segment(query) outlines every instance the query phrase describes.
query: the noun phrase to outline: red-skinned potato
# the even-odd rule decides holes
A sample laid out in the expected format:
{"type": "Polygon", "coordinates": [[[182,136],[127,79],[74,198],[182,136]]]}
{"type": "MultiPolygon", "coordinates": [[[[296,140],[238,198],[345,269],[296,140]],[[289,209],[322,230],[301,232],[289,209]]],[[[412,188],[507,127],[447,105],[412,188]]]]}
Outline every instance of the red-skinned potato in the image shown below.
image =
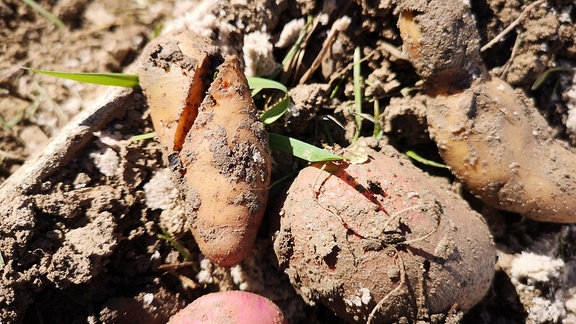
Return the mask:
{"type": "Polygon", "coordinates": [[[168,324],[198,324],[202,323],[211,324],[251,324],[255,323],[264,324],[285,324],[286,321],[282,312],[273,302],[264,297],[253,293],[240,291],[229,291],[213,293],[201,296],[185,308],[180,311],[169,320],[168,324]]]}
{"type": "Polygon", "coordinates": [[[449,191],[435,189],[439,186],[391,148],[386,148],[384,153],[368,150],[369,162],[358,164],[336,162],[311,166],[302,170],[291,185],[280,213],[280,228],[275,238],[274,247],[280,266],[284,269],[297,291],[310,303],[321,302],[348,321],[382,323],[403,321],[413,322],[467,310],[482,299],[490,286],[494,273],[495,251],[491,236],[483,219],[469,208],[467,204],[449,191]]]}
{"type": "Polygon", "coordinates": [[[148,101],[154,126],[161,144],[173,170],[173,177],[185,201],[187,215],[191,221],[193,234],[200,249],[207,258],[221,266],[232,266],[246,257],[251,250],[266,207],[271,168],[267,133],[258,117],[246,78],[241,71],[237,57],[222,58],[218,48],[213,45],[209,39],[184,31],[160,37],[147,46],[139,72],[140,82],[148,101]]]}

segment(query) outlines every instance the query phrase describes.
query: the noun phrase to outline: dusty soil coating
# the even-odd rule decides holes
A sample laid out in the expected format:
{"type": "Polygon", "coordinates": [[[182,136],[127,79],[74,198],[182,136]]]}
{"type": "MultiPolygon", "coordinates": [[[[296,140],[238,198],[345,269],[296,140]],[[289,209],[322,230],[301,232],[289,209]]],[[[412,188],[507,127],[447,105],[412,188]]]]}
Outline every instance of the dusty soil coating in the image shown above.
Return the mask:
{"type": "Polygon", "coordinates": [[[483,219],[449,192],[435,190],[427,177],[388,147],[381,154],[366,148],[369,160],[362,164],[334,163],[323,167],[319,165],[302,170],[291,186],[282,209],[279,232],[274,242],[280,265],[284,269],[299,292],[307,301],[324,303],[350,322],[379,322],[452,321],[474,305],[474,301],[482,298],[491,283],[495,256],[492,242],[483,219]]]}
{"type": "MultiPolygon", "coordinates": [[[[436,149],[427,134],[423,95],[401,96],[399,90],[417,85],[418,78],[410,64],[391,53],[389,45],[400,48],[396,1],[319,2],[313,1],[260,1],[230,5],[219,2],[214,14],[196,14],[183,2],[164,2],[142,7],[115,1],[39,1],[42,5],[64,20],[67,29],[59,29],[20,2],[7,0],[0,5],[0,116],[9,123],[0,128],[0,229],[0,251],[4,263],[0,288],[0,320],[7,322],[125,322],[129,320],[161,323],[197,296],[209,291],[239,289],[254,291],[277,302],[292,321],[328,323],[339,320],[322,305],[307,306],[290,286],[287,277],[274,266],[270,235],[263,229],[253,254],[240,265],[226,271],[203,260],[188,231],[181,202],[165,171],[168,166],[156,140],[130,141],[130,136],[153,131],[141,93],[117,91],[110,105],[91,116],[80,116],[72,129],[61,129],[73,116],[94,106],[87,103],[100,95],[103,87],[59,80],[22,71],[20,65],[56,70],[98,72],[126,70],[164,17],[180,17],[166,25],[203,25],[195,29],[215,39],[226,54],[238,54],[245,63],[244,35],[263,30],[275,44],[283,28],[291,21],[325,13],[327,18],[319,20],[306,43],[301,65],[304,71],[314,61],[335,19],[347,15],[351,18],[350,27],[336,34],[330,53],[307,82],[316,85],[313,99],[309,87],[302,86],[289,115],[271,128],[318,145],[331,144],[347,146],[353,133],[351,64],[353,48],[360,44],[364,54],[363,71],[370,82],[366,93],[379,97],[386,131],[381,140],[405,151],[412,148],[427,158],[438,159],[436,149]],[[167,242],[158,238],[163,226],[188,247],[192,254],[192,264],[182,267],[183,257],[167,242]],[[26,175],[18,174],[6,181],[32,154],[42,151],[48,140],[58,134],[75,134],[63,137],[30,162],[45,166],[26,175]],[[340,81],[341,86],[333,98],[328,97],[340,81]],[[342,130],[331,118],[346,126],[342,130]]],[[[508,322],[559,323],[576,319],[574,226],[539,223],[485,206],[453,183],[453,188],[488,220],[497,245],[499,260],[494,284],[485,299],[461,320],[465,323],[504,321],[508,322]]],[[[571,1],[551,1],[534,8],[518,27],[480,55],[486,67],[532,99],[560,138],[574,144],[575,132],[569,122],[574,105],[573,71],[576,54],[575,7],[571,1]],[[529,90],[536,79],[550,67],[561,67],[569,70],[554,72],[538,90],[529,90]]],[[[524,7],[520,0],[471,1],[481,44],[486,44],[520,15],[524,7]]],[[[273,178],[277,179],[305,165],[300,161],[275,153],[273,178]]],[[[280,74],[291,88],[305,71],[280,74]]],[[[442,176],[441,183],[454,180],[447,172],[418,165],[432,174],[442,176]]],[[[270,223],[279,205],[278,196],[271,199],[266,224],[270,223]]],[[[273,48],[276,63],[280,62],[290,46],[273,48]]],[[[371,136],[372,123],[364,120],[364,135],[371,136]]],[[[265,106],[265,97],[257,102],[257,107],[265,106]]],[[[366,103],[366,113],[371,113],[372,103],[366,103]]]]}

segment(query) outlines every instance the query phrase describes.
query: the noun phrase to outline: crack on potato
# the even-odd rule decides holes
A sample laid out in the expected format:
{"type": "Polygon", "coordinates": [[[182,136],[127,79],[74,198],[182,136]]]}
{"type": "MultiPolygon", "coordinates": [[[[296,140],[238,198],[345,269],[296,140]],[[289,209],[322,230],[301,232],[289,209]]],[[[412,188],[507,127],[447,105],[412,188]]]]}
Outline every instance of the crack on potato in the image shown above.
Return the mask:
{"type": "Polygon", "coordinates": [[[148,47],[139,75],[142,87],[147,97],[155,130],[168,158],[173,177],[185,199],[185,210],[192,223],[192,232],[202,253],[212,261],[222,266],[231,266],[239,262],[251,252],[266,206],[270,181],[271,161],[267,133],[259,119],[246,78],[240,69],[239,59],[234,56],[223,58],[218,48],[207,38],[185,30],[161,36],[148,47]]]}

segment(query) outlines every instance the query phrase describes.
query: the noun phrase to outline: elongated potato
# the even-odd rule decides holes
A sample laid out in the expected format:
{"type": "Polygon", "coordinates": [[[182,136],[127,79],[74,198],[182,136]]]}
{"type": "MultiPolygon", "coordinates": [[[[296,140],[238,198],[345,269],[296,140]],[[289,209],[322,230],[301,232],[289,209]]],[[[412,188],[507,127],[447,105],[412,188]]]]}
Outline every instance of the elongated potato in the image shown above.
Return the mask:
{"type": "Polygon", "coordinates": [[[274,248],[279,262],[300,294],[310,303],[321,302],[348,321],[366,323],[414,322],[434,318],[438,319],[451,312],[465,311],[481,300],[489,287],[494,274],[495,252],[492,239],[484,220],[451,192],[437,189],[437,184],[391,148],[384,148],[385,154],[368,150],[371,159],[364,164],[332,163],[307,167],[301,171],[289,189],[280,216],[280,229],[275,239],[274,248]]]}
{"type": "Polygon", "coordinates": [[[417,71],[425,81],[428,94],[432,97],[427,114],[430,133],[438,145],[441,156],[452,171],[466,186],[473,193],[489,205],[541,221],[576,224],[576,153],[565,144],[553,139],[552,132],[544,119],[530,100],[500,79],[488,76],[480,57],[479,38],[469,6],[460,0],[435,1],[408,0],[402,2],[399,24],[406,52],[417,71]]]}
{"type": "Polygon", "coordinates": [[[237,58],[228,59],[219,67],[218,74],[200,108],[196,121],[188,133],[179,157],[185,170],[182,184],[186,200],[191,207],[192,231],[203,253],[213,261],[224,266],[230,266],[242,260],[251,251],[267,202],[271,168],[267,134],[257,115],[246,79],[239,69],[237,58]]]}
{"type": "Polygon", "coordinates": [[[451,166],[452,172],[465,182],[468,189],[488,204],[501,209],[516,212],[539,221],[566,223],[576,223],[576,154],[560,142],[552,139],[552,134],[545,120],[527,98],[515,91],[505,82],[496,78],[489,81],[477,84],[463,92],[449,96],[438,96],[430,103],[427,115],[430,133],[438,145],[440,153],[446,163],[451,166]]]}
{"type": "Polygon", "coordinates": [[[149,45],[145,52],[145,60],[140,69],[140,81],[150,107],[153,122],[162,146],[174,171],[174,178],[186,202],[186,211],[192,223],[192,232],[201,251],[212,261],[223,266],[231,266],[242,260],[251,251],[267,202],[271,168],[267,133],[259,120],[246,79],[241,71],[237,57],[222,58],[218,49],[207,39],[189,32],[182,32],[162,37],[149,45]]]}

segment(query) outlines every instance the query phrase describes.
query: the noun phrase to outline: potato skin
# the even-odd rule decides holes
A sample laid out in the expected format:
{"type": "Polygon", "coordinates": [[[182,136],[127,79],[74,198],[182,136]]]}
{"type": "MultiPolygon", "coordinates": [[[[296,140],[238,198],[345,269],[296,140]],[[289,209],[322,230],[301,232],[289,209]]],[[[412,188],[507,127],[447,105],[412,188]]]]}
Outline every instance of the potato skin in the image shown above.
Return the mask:
{"type": "Polygon", "coordinates": [[[539,221],[566,223],[576,223],[576,200],[573,196],[576,192],[576,154],[558,141],[554,140],[547,123],[530,101],[522,94],[513,90],[505,81],[493,77],[490,81],[479,83],[460,93],[445,97],[440,95],[429,102],[427,117],[430,133],[438,145],[440,154],[456,176],[463,181],[468,189],[486,203],[497,208],[518,213],[539,221]]]}
{"type": "Polygon", "coordinates": [[[230,291],[226,292],[219,292],[207,294],[200,297],[169,319],[168,324],[184,324],[191,323],[222,324],[239,323],[283,324],[287,323],[281,310],[271,301],[264,297],[253,293],[241,291],[230,291]]]}
{"type": "Polygon", "coordinates": [[[280,229],[275,237],[274,248],[280,264],[290,278],[291,282],[308,303],[321,302],[350,322],[396,322],[403,318],[411,322],[435,314],[448,313],[452,307],[465,312],[482,298],[490,286],[494,273],[495,251],[491,236],[483,219],[456,196],[446,191],[436,190],[437,185],[392,149],[386,149],[386,154],[369,151],[370,160],[365,164],[330,163],[324,169],[319,165],[304,168],[291,185],[280,214],[280,229]]]}
{"type": "Polygon", "coordinates": [[[251,252],[266,206],[270,182],[271,162],[267,133],[259,119],[251,95],[247,80],[241,71],[237,57],[222,58],[219,50],[209,39],[187,31],[163,35],[147,46],[139,72],[140,82],[150,107],[152,120],[161,145],[173,171],[173,178],[185,200],[186,213],[191,220],[193,234],[203,255],[219,265],[229,267],[244,259],[251,252]],[[216,70],[218,76],[213,80],[216,70]]]}
{"type": "Polygon", "coordinates": [[[576,223],[576,152],[567,145],[555,140],[549,127],[532,102],[520,92],[515,91],[501,79],[489,75],[480,57],[479,36],[468,4],[459,0],[438,1],[406,0],[401,3],[398,23],[409,59],[426,84],[426,92],[431,98],[427,113],[429,131],[435,141],[445,162],[470,191],[487,204],[503,210],[519,213],[534,220],[561,223],[576,223]]]}
{"type": "Polygon", "coordinates": [[[222,266],[232,266],[247,257],[253,245],[266,207],[270,182],[271,163],[267,133],[259,120],[246,79],[239,67],[239,63],[237,57],[230,57],[218,68],[218,75],[212,84],[198,111],[198,116],[187,136],[179,155],[182,166],[185,171],[180,185],[188,207],[188,217],[191,218],[192,232],[201,250],[210,260],[222,266]]]}
{"type": "Polygon", "coordinates": [[[196,118],[198,108],[210,83],[215,66],[223,60],[218,47],[213,44],[210,39],[195,34],[189,31],[178,31],[157,38],[148,44],[143,52],[138,72],[140,84],[147,98],[153,125],[162,148],[169,154],[180,150],[188,130],[196,118]]]}
{"type": "Polygon", "coordinates": [[[468,5],[463,0],[444,0],[440,1],[420,0],[404,0],[399,2],[400,14],[398,24],[403,42],[403,48],[417,72],[428,84],[429,91],[445,91],[451,88],[461,88],[469,86],[472,80],[485,72],[480,53],[480,40],[474,19],[468,5]]]}

